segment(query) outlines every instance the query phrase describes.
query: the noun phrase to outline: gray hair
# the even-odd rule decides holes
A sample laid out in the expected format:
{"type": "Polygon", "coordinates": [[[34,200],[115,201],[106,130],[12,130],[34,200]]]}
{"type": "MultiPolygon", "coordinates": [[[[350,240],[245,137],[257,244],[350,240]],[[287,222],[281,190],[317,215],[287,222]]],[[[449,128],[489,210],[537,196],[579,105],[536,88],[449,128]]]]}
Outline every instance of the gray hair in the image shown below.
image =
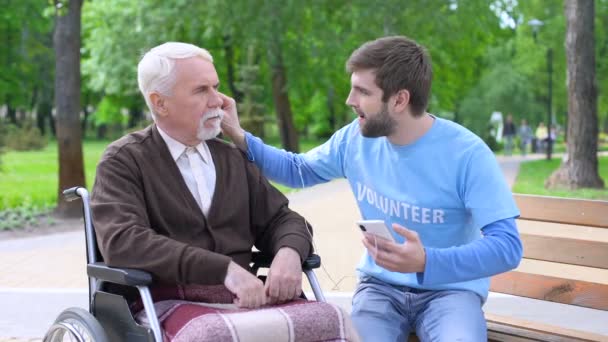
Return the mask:
{"type": "Polygon", "coordinates": [[[206,50],[191,44],[179,42],[168,42],[153,48],[144,54],[138,65],[138,85],[140,90],[151,113],[154,120],[156,119],[156,114],[150,99],[151,92],[157,92],[166,96],[171,96],[176,79],[175,72],[175,61],[178,59],[184,59],[194,57],[200,57],[212,63],[213,59],[210,53],[206,50]]]}

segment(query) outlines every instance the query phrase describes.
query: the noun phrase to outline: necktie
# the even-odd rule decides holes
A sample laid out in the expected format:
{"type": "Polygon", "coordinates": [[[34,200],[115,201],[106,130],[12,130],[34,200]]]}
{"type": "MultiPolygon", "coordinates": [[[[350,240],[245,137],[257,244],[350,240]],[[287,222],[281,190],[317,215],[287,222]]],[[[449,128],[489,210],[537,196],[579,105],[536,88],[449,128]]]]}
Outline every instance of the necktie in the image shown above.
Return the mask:
{"type": "Polygon", "coordinates": [[[210,199],[209,192],[207,188],[204,174],[200,164],[202,161],[201,157],[196,149],[192,147],[187,147],[186,152],[197,187],[198,193],[198,203],[203,213],[207,216],[210,205],[210,199]]]}

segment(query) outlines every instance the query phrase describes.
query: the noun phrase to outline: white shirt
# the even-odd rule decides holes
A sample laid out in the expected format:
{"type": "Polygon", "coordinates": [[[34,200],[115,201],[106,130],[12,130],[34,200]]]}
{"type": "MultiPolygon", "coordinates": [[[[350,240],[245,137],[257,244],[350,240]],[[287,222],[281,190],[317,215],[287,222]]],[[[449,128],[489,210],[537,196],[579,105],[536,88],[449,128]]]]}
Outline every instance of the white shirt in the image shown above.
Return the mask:
{"type": "Polygon", "coordinates": [[[197,202],[204,215],[207,217],[215,189],[216,173],[214,163],[209,149],[206,143],[202,142],[194,147],[189,147],[174,139],[157,126],[159,132],[166,144],[170,152],[173,159],[176,163],[188,188],[197,202]]]}

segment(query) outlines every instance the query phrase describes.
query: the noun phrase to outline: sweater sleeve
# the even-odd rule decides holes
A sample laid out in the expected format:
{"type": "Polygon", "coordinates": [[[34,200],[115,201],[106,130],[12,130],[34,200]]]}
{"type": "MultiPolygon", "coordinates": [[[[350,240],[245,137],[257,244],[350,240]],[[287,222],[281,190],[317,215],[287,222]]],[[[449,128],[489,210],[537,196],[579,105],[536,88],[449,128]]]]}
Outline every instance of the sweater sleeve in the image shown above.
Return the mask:
{"type": "Polygon", "coordinates": [[[426,263],[424,273],[418,273],[418,281],[425,285],[433,285],[460,282],[492,276],[512,269],[518,266],[522,258],[523,250],[514,218],[510,218],[494,222],[489,224],[482,229],[483,237],[466,245],[449,248],[426,248],[426,263]]]}
{"type": "Polygon", "coordinates": [[[260,139],[247,132],[245,136],[247,147],[247,158],[259,167],[266,177],[281,184],[294,188],[301,188],[315,185],[329,181],[321,177],[305,162],[304,155],[290,152],[267,145],[260,139]]]}
{"type": "Polygon", "coordinates": [[[306,220],[297,213],[288,208],[288,201],[286,197],[269,183],[254,164],[246,162],[247,174],[249,186],[251,220],[254,233],[255,245],[259,250],[268,254],[275,255],[281,247],[290,247],[297,251],[302,261],[306,259],[312,251],[312,229],[306,220]]]}
{"type": "Polygon", "coordinates": [[[230,259],[229,257],[181,242],[157,233],[151,225],[148,217],[141,172],[127,153],[123,151],[118,153],[106,153],[98,166],[92,194],[92,208],[94,225],[101,253],[108,266],[142,269],[151,273],[161,282],[174,283],[220,284],[224,281],[230,259]]]}

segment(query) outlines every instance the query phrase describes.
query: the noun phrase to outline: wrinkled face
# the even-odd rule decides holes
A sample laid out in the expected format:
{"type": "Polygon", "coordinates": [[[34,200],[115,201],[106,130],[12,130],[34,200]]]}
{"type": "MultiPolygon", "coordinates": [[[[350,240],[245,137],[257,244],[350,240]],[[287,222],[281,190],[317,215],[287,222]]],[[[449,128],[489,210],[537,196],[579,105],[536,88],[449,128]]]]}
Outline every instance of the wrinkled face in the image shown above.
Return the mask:
{"type": "Polygon", "coordinates": [[[221,109],[222,101],[218,93],[219,81],[214,65],[210,62],[198,57],[176,60],[176,79],[172,95],[165,97],[165,104],[168,115],[164,118],[164,125],[170,126],[169,130],[178,135],[182,141],[194,145],[200,141],[211,139],[218,135],[220,131],[220,124],[224,113],[221,109]]]}
{"type": "Polygon", "coordinates": [[[345,103],[352,108],[359,117],[359,125],[363,136],[372,138],[376,137],[389,136],[395,132],[397,123],[395,119],[390,115],[387,103],[382,101],[383,90],[375,84],[375,74],[373,70],[360,70],[352,73],[351,78],[351,90],[345,103]]]}

